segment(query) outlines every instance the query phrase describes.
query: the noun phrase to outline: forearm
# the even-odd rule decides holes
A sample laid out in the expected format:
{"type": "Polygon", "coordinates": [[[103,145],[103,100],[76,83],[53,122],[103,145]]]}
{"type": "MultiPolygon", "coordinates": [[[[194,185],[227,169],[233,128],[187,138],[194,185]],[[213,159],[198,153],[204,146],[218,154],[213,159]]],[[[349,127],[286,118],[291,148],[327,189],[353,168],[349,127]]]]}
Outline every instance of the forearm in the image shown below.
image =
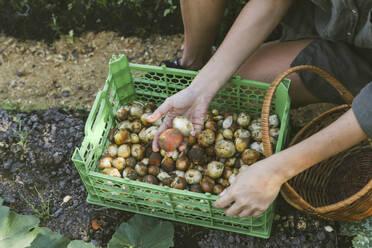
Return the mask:
{"type": "Polygon", "coordinates": [[[337,120],[327,127],[317,133],[297,144],[268,158],[267,160],[268,169],[274,173],[283,183],[296,175],[321,161],[326,159],[338,153],[343,151],[367,138],[366,134],[362,130],[352,110],[349,110],[337,120]]]}
{"type": "Polygon", "coordinates": [[[192,86],[200,90],[205,89],[214,94],[234,73],[240,66],[266,39],[278,24],[287,11],[292,1],[293,0],[250,0],[243,9],[222,43],[214,55],[204,67],[193,81],[192,86]]]}

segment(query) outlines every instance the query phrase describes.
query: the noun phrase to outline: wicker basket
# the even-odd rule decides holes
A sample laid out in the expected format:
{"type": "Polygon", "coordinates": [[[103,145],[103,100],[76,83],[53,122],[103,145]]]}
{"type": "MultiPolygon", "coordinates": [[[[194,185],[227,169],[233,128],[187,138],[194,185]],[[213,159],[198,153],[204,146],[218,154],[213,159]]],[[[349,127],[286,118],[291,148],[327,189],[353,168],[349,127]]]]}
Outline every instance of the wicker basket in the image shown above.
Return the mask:
{"type": "MultiPolygon", "coordinates": [[[[360,220],[372,215],[372,153],[371,144],[366,140],[352,147],[347,150],[317,164],[299,174],[287,182],[283,184],[281,191],[282,195],[287,202],[298,209],[318,216],[329,220],[344,221],[349,221],[360,220]]],[[[278,76],[271,85],[266,95],[262,112],[262,133],[264,146],[265,156],[272,156],[272,149],[269,137],[269,124],[268,119],[272,97],[279,82],[290,73],[301,70],[310,70],[327,80],[330,84],[336,88],[347,104],[335,107],[321,114],[315,118],[303,128],[299,132],[290,143],[289,146],[296,144],[327,126],[338,118],[350,108],[353,97],[338,81],[322,69],[312,66],[303,65],[292,68],[278,76]]]]}

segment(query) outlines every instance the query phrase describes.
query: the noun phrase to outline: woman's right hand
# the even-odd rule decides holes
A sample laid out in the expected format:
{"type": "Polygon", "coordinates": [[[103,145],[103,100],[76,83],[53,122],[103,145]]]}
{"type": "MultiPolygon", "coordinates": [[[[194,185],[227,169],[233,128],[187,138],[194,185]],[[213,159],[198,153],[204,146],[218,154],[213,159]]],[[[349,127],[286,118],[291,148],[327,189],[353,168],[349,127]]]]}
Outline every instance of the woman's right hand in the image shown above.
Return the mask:
{"type": "MultiPolygon", "coordinates": [[[[201,131],[209,104],[212,99],[214,94],[199,89],[195,87],[190,86],[170,97],[165,100],[163,104],[158,107],[151,116],[149,116],[147,120],[150,122],[154,122],[161,118],[164,114],[165,117],[154,138],[152,146],[153,151],[155,152],[159,151],[158,142],[159,135],[165,130],[172,127],[172,120],[177,116],[182,116],[186,117],[190,121],[191,121],[194,127],[194,131],[190,133],[193,137],[201,131]]],[[[186,148],[186,143],[184,142],[179,149],[182,150],[186,148]]]]}

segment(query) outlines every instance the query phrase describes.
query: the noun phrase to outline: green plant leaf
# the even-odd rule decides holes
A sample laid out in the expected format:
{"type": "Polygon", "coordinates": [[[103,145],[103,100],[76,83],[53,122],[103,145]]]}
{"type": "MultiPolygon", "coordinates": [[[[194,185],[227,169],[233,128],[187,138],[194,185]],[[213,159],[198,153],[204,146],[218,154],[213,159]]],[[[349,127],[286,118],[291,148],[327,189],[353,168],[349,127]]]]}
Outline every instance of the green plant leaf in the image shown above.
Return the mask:
{"type": "Polygon", "coordinates": [[[75,240],[71,241],[69,245],[68,244],[67,248],[95,248],[95,246],[93,244],[84,242],[80,240],[75,240]]]}
{"type": "Polygon", "coordinates": [[[122,223],[119,228],[114,234],[111,240],[108,245],[108,248],[120,248],[124,247],[143,248],[166,248],[173,247],[174,243],[173,242],[174,230],[173,226],[170,222],[162,221],[158,219],[146,216],[136,214],[126,223],[122,223]]]}
{"type": "Polygon", "coordinates": [[[49,228],[43,227],[38,227],[39,221],[37,217],[30,215],[20,215],[12,211],[7,207],[2,205],[3,199],[0,198],[0,247],[13,248],[13,247],[20,248],[65,248],[70,241],[69,239],[63,237],[59,234],[51,231],[49,228]]]}
{"type": "Polygon", "coordinates": [[[372,217],[368,217],[364,219],[365,220],[354,222],[348,222],[340,223],[340,232],[342,235],[349,236],[355,236],[352,242],[354,248],[364,248],[371,247],[372,245],[372,217]]]}
{"type": "Polygon", "coordinates": [[[59,234],[48,229],[46,229],[44,233],[39,233],[31,244],[28,248],[47,248],[51,247],[56,248],[66,248],[67,244],[71,241],[67,238],[66,238],[59,234]]]}

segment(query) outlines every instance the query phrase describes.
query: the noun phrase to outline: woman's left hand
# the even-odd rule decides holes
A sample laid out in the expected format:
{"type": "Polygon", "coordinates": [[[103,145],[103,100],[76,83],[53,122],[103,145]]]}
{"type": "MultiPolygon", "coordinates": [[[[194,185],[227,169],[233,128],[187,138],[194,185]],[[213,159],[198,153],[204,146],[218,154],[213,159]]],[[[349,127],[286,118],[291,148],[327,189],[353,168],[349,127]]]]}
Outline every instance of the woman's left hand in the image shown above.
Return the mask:
{"type": "Polygon", "coordinates": [[[227,216],[237,216],[242,217],[253,216],[257,216],[263,213],[275,199],[278,194],[283,181],[279,175],[274,175],[265,165],[267,159],[258,162],[248,167],[238,174],[233,184],[220,194],[220,198],[214,202],[214,206],[218,208],[224,208],[227,216]]]}

